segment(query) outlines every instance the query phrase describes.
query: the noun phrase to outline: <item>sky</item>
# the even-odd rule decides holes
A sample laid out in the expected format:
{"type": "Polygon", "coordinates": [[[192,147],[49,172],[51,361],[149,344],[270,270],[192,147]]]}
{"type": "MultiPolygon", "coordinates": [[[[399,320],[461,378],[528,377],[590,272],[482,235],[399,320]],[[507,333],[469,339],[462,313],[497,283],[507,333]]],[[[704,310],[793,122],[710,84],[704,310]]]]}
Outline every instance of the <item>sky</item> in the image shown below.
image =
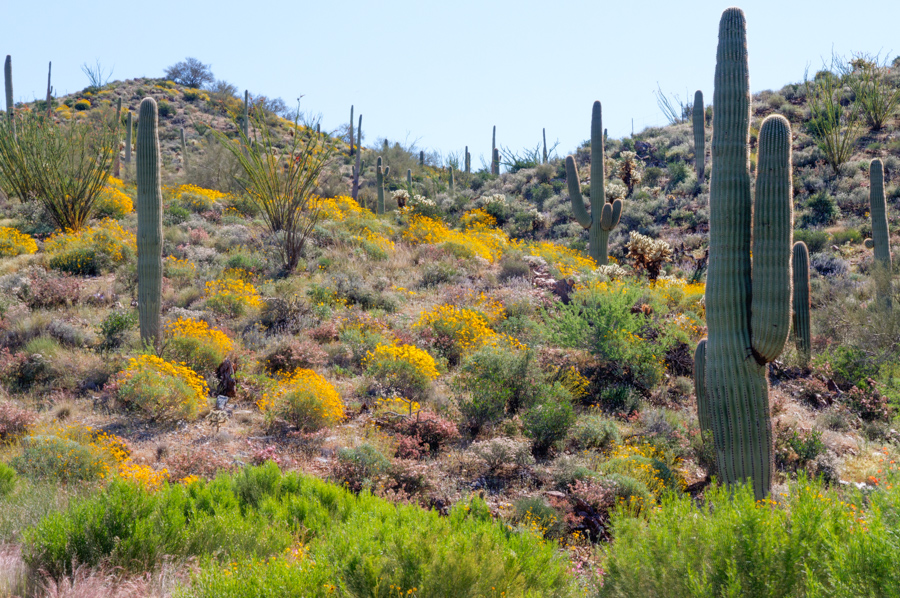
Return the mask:
{"type": "MultiPolygon", "coordinates": [[[[2,9],[6,26],[0,41],[0,55],[12,55],[15,100],[28,101],[45,96],[48,60],[53,62],[52,80],[57,95],[79,91],[89,83],[81,68],[84,63],[113,69],[112,80],[162,76],[165,68],[190,56],[210,65],[215,76],[259,96],[281,97],[292,107],[301,95],[301,110],[322,115],[322,127],[331,131],[348,122],[351,104],[362,118],[366,146],[382,138],[449,156],[469,146],[475,168],[489,159],[492,127],[496,125],[498,146],[520,153],[541,143],[542,128],[559,156],[570,153],[589,136],[592,101],[602,101],[604,124],[612,138],[624,137],[648,127],[667,124],[653,92],[658,88],[687,102],[699,88],[711,102],[718,21],[728,3],[590,0],[458,0],[446,2],[400,0],[213,2],[157,0],[147,3],[96,1],[82,5],[52,1],[41,3],[14,2],[2,9]]],[[[807,67],[814,73],[831,54],[878,53],[891,59],[900,54],[900,1],[878,0],[860,5],[844,1],[753,0],[742,5],[747,18],[751,89],[755,92],[802,80],[807,67]]]]}

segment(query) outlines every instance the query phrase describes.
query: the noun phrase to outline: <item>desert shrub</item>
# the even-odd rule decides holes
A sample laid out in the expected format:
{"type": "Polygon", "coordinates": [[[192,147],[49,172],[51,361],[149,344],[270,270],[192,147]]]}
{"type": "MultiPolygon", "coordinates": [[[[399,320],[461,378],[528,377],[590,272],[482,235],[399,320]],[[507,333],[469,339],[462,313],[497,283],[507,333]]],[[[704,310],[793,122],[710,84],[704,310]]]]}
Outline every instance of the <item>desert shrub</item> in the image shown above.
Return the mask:
{"type": "Polygon", "coordinates": [[[338,481],[355,493],[365,489],[374,490],[378,483],[390,472],[391,462],[384,454],[371,444],[366,443],[354,448],[344,448],[338,451],[337,460],[333,474],[338,481]]]}
{"type": "Polygon", "coordinates": [[[29,410],[20,407],[14,403],[9,401],[0,401],[0,443],[4,443],[9,442],[27,433],[37,418],[37,414],[29,410]]]}
{"type": "Polygon", "coordinates": [[[596,466],[599,473],[604,476],[615,474],[629,477],[641,483],[652,495],[657,500],[667,492],[681,492],[685,484],[684,479],[677,469],[678,460],[670,455],[661,451],[649,444],[633,445],[624,444],[617,447],[611,452],[609,458],[596,466]]]}
{"type": "Polygon", "coordinates": [[[690,496],[667,495],[660,507],[635,518],[620,510],[612,516],[613,539],[604,566],[606,572],[600,596],[659,596],[703,598],[726,595],[756,596],[771,595],[785,596],[844,595],[849,587],[854,595],[878,595],[900,583],[896,569],[892,565],[900,555],[900,543],[893,532],[900,493],[894,485],[894,489],[871,493],[871,501],[864,502],[858,492],[839,493],[803,479],[791,485],[778,500],[756,501],[749,485],[736,488],[716,486],[706,491],[703,503],[694,502],[690,496]]]}
{"type": "Polygon", "coordinates": [[[498,278],[502,282],[518,277],[529,278],[531,273],[528,263],[519,257],[507,255],[502,258],[500,262],[501,270],[498,278]]]}
{"type": "Polygon", "coordinates": [[[58,233],[45,242],[45,250],[49,258],[48,264],[51,268],[77,275],[97,275],[132,258],[136,253],[136,239],[134,235],[120,226],[117,222],[108,219],[76,233],[58,233]]]}
{"type": "Polygon", "coordinates": [[[290,375],[281,380],[274,389],[264,394],[256,404],[270,418],[281,418],[304,431],[314,431],[335,424],[344,417],[344,407],[339,393],[326,379],[312,370],[306,369],[297,369],[290,375]]]}
{"type": "Polygon", "coordinates": [[[422,277],[419,286],[424,287],[435,287],[444,284],[451,283],[459,277],[459,270],[455,265],[441,261],[440,262],[430,263],[426,264],[422,270],[422,277]]]}
{"type": "Polygon", "coordinates": [[[169,479],[174,482],[182,482],[194,480],[200,478],[210,480],[220,473],[234,469],[234,463],[232,459],[211,447],[210,446],[193,446],[185,450],[179,451],[165,457],[165,465],[169,475],[169,479]]]}
{"type": "Polygon", "coordinates": [[[618,428],[613,420],[599,415],[589,415],[579,418],[572,428],[570,436],[572,442],[576,447],[586,450],[606,450],[618,444],[621,440],[618,428]]]}
{"type": "Polygon", "coordinates": [[[124,404],[144,411],[153,419],[162,420],[194,419],[206,405],[209,391],[205,380],[188,367],[164,360],[154,355],[143,355],[130,359],[127,368],[118,374],[116,382],[118,399],[124,404]]]}
{"type": "MultiPolygon", "coordinates": [[[[487,344],[498,342],[516,346],[520,344],[513,339],[499,335],[491,328],[491,320],[500,318],[496,312],[490,318],[484,311],[498,312],[498,307],[493,305],[483,309],[476,309],[451,305],[441,305],[427,311],[423,311],[413,328],[431,337],[435,345],[452,364],[458,363],[463,356],[487,344]]],[[[500,312],[502,312],[502,306],[498,306],[500,312]]]]}
{"type": "Polygon", "coordinates": [[[567,279],[594,271],[597,267],[597,263],[583,252],[572,249],[556,243],[548,242],[531,242],[522,247],[524,253],[543,259],[554,276],[567,279]]]}
{"type": "Polygon", "coordinates": [[[488,345],[471,354],[461,365],[455,383],[457,389],[464,395],[459,407],[469,426],[477,430],[483,426],[499,422],[508,414],[513,415],[521,409],[530,407],[538,400],[545,387],[543,377],[531,351],[520,351],[502,346],[488,345]]]}
{"type": "Polygon", "coordinates": [[[550,505],[542,496],[529,496],[514,501],[512,519],[515,523],[534,533],[553,540],[561,538],[565,535],[566,529],[565,513],[550,505]]]}
{"type": "Polygon", "coordinates": [[[0,499],[12,493],[15,488],[17,481],[16,473],[13,468],[3,463],[0,463],[0,499]]]}
{"type": "Polygon", "coordinates": [[[841,398],[851,412],[857,415],[865,422],[890,421],[890,412],[887,399],[878,390],[873,380],[868,379],[864,388],[853,386],[841,398]]]}
{"type": "Polygon", "coordinates": [[[842,276],[848,273],[849,269],[848,262],[830,253],[819,252],[811,255],[810,263],[810,267],[822,276],[827,277],[831,277],[842,276]]]}
{"type": "Polygon", "coordinates": [[[258,308],[262,305],[262,301],[256,289],[252,284],[236,279],[220,279],[207,282],[205,290],[206,303],[209,308],[218,313],[232,317],[240,316],[246,313],[248,309],[258,308]]]}
{"type": "Polygon", "coordinates": [[[794,241],[801,241],[806,244],[810,254],[813,254],[821,251],[826,247],[830,240],[829,234],[825,230],[809,229],[798,229],[793,232],[794,241]]]}
{"type": "Polygon", "coordinates": [[[210,328],[209,324],[201,320],[180,318],[166,327],[168,338],[163,351],[173,361],[184,364],[198,372],[214,370],[233,349],[234,345],[230,338],[222,331],[210,328]]]}
{"type": "Polygon", "coordinates": [[[73,276],[67,275],[57,275],[39,270],[32,273],[27,284],[21,289],[19,294],[23,301],[32,309],[56,309],[61,307],[74,305],[78,303],[81,297],[82,284],[80,280],[73,276]]]}
{"type": "Polygon", "coordinates": [[[98,331],[102,339],[99,347],[101,351],[108,351],[119,347],[123,342],[125,333],[136,325],[138,321],[138,315],[136,311],[122,309],[118,309],[110,312],[99,325],[98,331]]]}
{"type": "Polygon", "coordinates": [[[424,396],[432,382],[439,376],[434,359],[425,351],[413,345],[388,345],[382,344],[369,353],[363,362],[367,375],[373,378],[382,390],[388,393],[393,391],[406,398],[418,398],[424,396]]]}
{"type": "Polygon", "coordinates": [[[294,371],[298,368],[310,368],[323,365],[327,359],[328,355],[316,342],[304,339],[291,338],[274,345],[263,359],[263,365],[270,374],[281,374],[294,371]]]}
{"type": "Polygon", "coordinates": [[[83,111],[91,109],[91,103],[87,98],[83,98],[76,101],[73,106],[76,111],[83,111]]]}
{"type": "Polygon", "coordinates": [[[115,183],[114,179],[110,178],[110,182],[105,186],[95,202],[93,208],[93,213],[94,217],[102,219],[107,218],[118,220],[134,211],[134,204],[130,196],[126,195],[115,183]]]}
{"type": "Polygon", "coordinates": [[[158,103],[158,113],[159,117],[164,118],[171,115],[175,114],[176,110],[171,103],[164,99],[161,99],[158,103]]]}
{"type": "Polygon", "coordinates": [[[18,229],[2,226],[0,226],[0,257],[11,257],[26,254],[33,254],[37,252],[37,243],[29,236],[22,233],[18,229]]]}
{"type": "Polygon", "coordinates": [[[497,223],[491,216],[480,210],[474,210],[463,215],[464,222],[468,223],[469,227],[463,231],[449,229],[443,222],[415,214],[410,220],[409,226],[403,234],[405,239],[414,244],[428,243],[442,246],[458,258],[470,258],[476,256],[491,262],[498,260],[509,243],[508,236],[501,230],[492,227],[497,223]]]}
{"type": "Polygon", "coordinates": [[[450,443],[460,437],[459,431],[455,423],[432,413],[420,411],[415,418],[406,418],[400,421],[396,427],[397,431],[412,441],[406,445],[411,449],[407,455],[397,454],[402,458],[415,458],[425,453],[436,454],[450,443]]]}
{"type": "Polygon", "coordinates": [[[179,205],[188,210],[198,213],[206,212],[211,210],[221,201],[227,198],[229,195],[220,191],[211,189],[207,189],[191,184],[183,184],[176,190],[175,194],[179,205]]]}
{"type": "Polygon", "coordinates": [[[822,433],[816,430],[808,431],[780,428],[776,430],[774,445],[775,445],[775,463],[781,468],[795,470],[799,467],[804,467],[810,463],[827,450],[821,439],[822,433]]]}
{"type": "Polygon", "coordinates": [[[534,452],[540,455],[545,454],[567,436],[569,429],[575,421],[575,415],[572,407],[570,394],[561,384],[557,383],[548,387],[545,395],[539,403],[525,412],[522,418],[526,434],[532,439],[534,452]]]}
{"type": "Polygon", "coordinates": [[[857,244],[862,241],[862,234],[858,229],[852,228],[846,228],[846,229],[835,231],[832,235],[832,240],[833,244],[840,246],[848,243],[857,244]]]}
{"type": "Polygon", "coordinates": [[[504,437],[497,437],[489,440],[473,442],[469,447],[469,451],[484,463],[490,473],[496,473],[507,467],[517,468],[530,466],[534,464],[534,459],[531,453],[529,443],[504,437]]]}
{"type": "Polygon", "coordinates": [[[54,436],[28,436],[20,440],[21,453],[13,458],[10,464],[21,475],[34,479],[50,479],[62,482],[95,480],[103,477],[109,470],[108,462],[99,451],[71,439],[54,436]]]}
{"type": "Polygon", "coordinates": [[[812,226],[827,226],[832,224],[840,217],[840,211],[833,197],[823,191],[819,191],[809,197],[805,205],[807,212],[803,214],[800,221],[800,225],[805,228],[812,226]]]}

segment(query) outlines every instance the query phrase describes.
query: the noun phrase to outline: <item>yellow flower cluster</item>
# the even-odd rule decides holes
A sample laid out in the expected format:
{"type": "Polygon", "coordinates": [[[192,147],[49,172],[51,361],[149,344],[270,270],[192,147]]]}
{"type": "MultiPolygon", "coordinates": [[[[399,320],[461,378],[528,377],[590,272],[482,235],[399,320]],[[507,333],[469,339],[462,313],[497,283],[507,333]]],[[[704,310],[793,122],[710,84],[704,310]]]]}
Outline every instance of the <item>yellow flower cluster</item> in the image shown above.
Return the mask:
{"type": "Polygon", "coordinates": [[[312,198],[311,203],[312,207],[320,209],[320,219],[327,220],[343,221],[349,216],[369,218],[370,217],[374,219],[372,212],[363,208],[354,200],[350,197],[344,196],[340,196],[332,198],[324,198],[316,197],[312,198]]]}
{"type": "MultiPolygon", "coordinates": [[[[509,244],[508,236],[501,230],[480,226],[461,231],[449,229],[443,222],[420,215],[414,215],[410,220],[408,228],[403,234],[408,241],[417,244],[425,243],[443,246],[459,257],[470,257],[477,256],[491,262],[498,260],[502,255],[504,250],[509,244]]],[[[473,222],[478,222],[478,217],[471,218],[473,222]]]]}
{"type": "Polygon", "coordinates": [[[574,398],[579,399],[587,395],[588,389],[590,385],[589,379],[582,375],[574,366],[570,366],[569,368],[563,371],[559,378],[560,383],[571,393],[574,398]]]}
{"type": "Polygon", "coordinates": [[[234,348],[232,340],[222,331],[210,328],[206,321],[180,318],[178,320],[169,324],[166,330],[172,338],[170,342],[177,358],[181,358],[202,369],[216,367],[234,348]],[[208,355],[209,359],[197,359],[208,355]]]}
{"type": "Polygon", "coordinates": [[[195,419],[206,402],[209,390],[204,379],[187,366],[166,361],[154,355],[145,354],[129,360],[129,366],[119,374],[118,396],[123,402],[135,405],[147,412],[155,419],[195,419]]]}
{"type": "Polygon", "coordinates": [[[429,380],[435,380],[439,375],[435,362],[429,353],[413,345],[386,345],[382,344],[377,346],[374,352],[368,352],[363,362],[363,366],[367,368],[373,367],[377,368],[380,365],[407,364],[419,377],[429,380]]]}
{"type": "Polygon", "coordinates": [[[77,232],[69,231],[53,235],[45,244],[45,250],[50,258],[49,264],[52,268],[78,274],[97,274],[103,268],[109,265],[116,265],[125,261],[136,252],[136,239],[134,234],[123,228],[114,220],[106,219],[95,225],[77,232]]]}
{"type": "Polygon", "coordinates": [[[208,306],[215,311],[231,315],[242,315],[247,308],[259,308],[262,304],[261,297],[254,286],[250,283],[239,279],[226,278],[206,282],[205,294],[208,306]]]}
{"type": "Polygon", "coordinates": [[[430,328],[439,336],[445,336],[450,338],[460,351],[464,353],[479,347],[496,336],[496,332],[489,326],[488,318],[481,312],[473,309],[448,305],[442,305],[422,313],[415,325],[416,329],[430,328]]]}
{"type": "Polygon", "coordinates": [[[595,260],[581,252],[550,242],[532,242],[518,245],[521,250],[527,254],[543,258],[547,263],[553,273],[561,278],[569,279],[581,274],[588,274],[598,267],[595,260]]]}
{"type": "Polygon", "coordinates": [[[0,227],[0,257],[11,257],[26,254],[35,254],[38,248],[37,244],[31,237],[22,233],[15,228],[7,227],[0,227]]]}
{"type": "Polygon", "coordinates": [[[165,275],[170,278],[193,278],[196,273],[196,265],[192,262],[186,259],[181,259],[170,255],[163,261],[165,275]]]}
{"type": "MultiPolygon", "coordinates": [[[[119,219],[130,213],[134,210],[134,205],[131,197],[124,193],[120,186],[108,183],[103,189],[94,205],[94,213],[98,216],[119,219]]],[[[110,181],[119,181],[111,177],[110,181]]]]}
{"type": "Polygon", "coordinates": [[[376,250],[374,253],[381,254],[385,256],[394,250],[394,242],[384,235],[380,233],[372,231],[368,229],[363,229],[362,233],[353,237],[365,248],[372,247],[376,250]]]}
{"type": "Polygon", "coordinates": [[[464,213],[460,219],[460,223],[464,229],[490,229],[497,227],[497,222],[495,218],[482,209],[478,208],[464,213]]]}
{"type": "Polygon", "coordinates": [[[298,368],[291,374],[285,377],[272,391],[264,393],[256,403],[260,410],[272,416],[281,417],[304,430],[317,430],[340,421],[344,415],[344,406],[339,393],[324,377],[309,369],[298,368]]]}
{"type": "Polygon", "coordinates": [[[168,479],[168,473],[167,469],[157,470],[145,465],[139,465],[129,460],[119,466],[119,475],[122,479],[134,481],[138,483],[151,492],[159,489],[168,479]]]}
{"type": "Polygon", "coordinates": [[[672,482],[676,484],[683,490],[686,485],[685,479],[678,469],[681,464],[680,458],[674,460],[658,449],[648,444],[622,444],[613,449],[607,461],[599,464],[598,469],[604,473],[619,473],[628,475],[644,483],[647,488],[657,500],[661,498],[672,482]],[[675,480],[667,480],[660,477],[661,469],[669,469],[675,480]]]}
{"type": "Polygon", "coordinates": [[[251,271],[241,268],[235,267],[233,268],[226,268],[223,272],[223,276],[225,279],[240,280],[246,282],[250,282],[256,277],[251,271]]]}
{"type": "Polygon", "coordinates": [[[186,208],[199,212],[211,209],[216,202],[225,198],[229,197],[229,194],[215,190],[207,189],[191,184],[182,184],[174,190],[174,195],[178,198],[180,203],[186,208]]]}

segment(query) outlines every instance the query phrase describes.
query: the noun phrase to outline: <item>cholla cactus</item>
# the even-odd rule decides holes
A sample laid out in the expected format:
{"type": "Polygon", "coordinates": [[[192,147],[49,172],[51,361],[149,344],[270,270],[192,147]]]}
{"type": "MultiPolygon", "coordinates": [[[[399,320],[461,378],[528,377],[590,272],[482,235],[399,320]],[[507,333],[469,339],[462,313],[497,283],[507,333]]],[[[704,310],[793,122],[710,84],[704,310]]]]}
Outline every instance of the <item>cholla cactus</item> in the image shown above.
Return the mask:
{"type": "Polygon", "coordinates": [[[480,207],[487,206],[493,204],[501,204],[506,202],[506,196],[503,194],[493,194],[489,195],[484,195],[480,197],[476,200],[476,204],[480,207]]]}
{"type": "Polygon", "coordinates": [[[628,257],[634,259],[636,270],[645,270],[651,280],[656,280],[659,276],[663,263],[670,260],[672,255],[672,248],[668,243],[662,240],[655,240],[631,230],[629,242],[625,245],[628,250],[628,257]]]}
{"type": "Polygon", "coordinates": [[[596,270],[596,272],[600,277],[604,277],[608,280],[620,280],[626,277],[628,274],[627,270],[626,270],[617,264],[600,265],[596,270]]]}
{"type": "Polygon", "coordinates": [[[410,198],[410,193],[406,190],[396,190],[392,192],[392,197],[397,203],[398,207],[402,208],[406,206],[410,198]]]}
{"type": "MultiPolygon", "coordinates": [[[[628,195],[632,194],[635,187],[640,184],[642,177],[642,168],[643,164],[635,152],[627,151],[620,152],[620,158],[617,175],[622,181],[628,189],[628,195]]],[[[606,188],[608,193],[609,187],[606,188]]]]}

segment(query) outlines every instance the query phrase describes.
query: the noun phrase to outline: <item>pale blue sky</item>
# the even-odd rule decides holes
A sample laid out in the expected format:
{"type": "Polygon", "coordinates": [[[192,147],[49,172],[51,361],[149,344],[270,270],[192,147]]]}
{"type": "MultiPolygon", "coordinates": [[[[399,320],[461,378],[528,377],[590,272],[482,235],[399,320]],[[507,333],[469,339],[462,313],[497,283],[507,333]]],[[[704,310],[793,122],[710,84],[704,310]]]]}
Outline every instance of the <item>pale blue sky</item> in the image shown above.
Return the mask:
{"type": "MultiPolygon", "coordinates": [[[[13,55],[15,97],[20,101],[44,97],[47,62],[53,60],[53,84],[59,93],[78,91],[88,84],[80,65],[97,60],[114,69],[113,79],[163,75],[164,68],[191,55],[212,66],[214,74],[254,93],[283,98],[291,105],[303,93],[302,108],[323,115],[324,128],[333,129],[349,119],[350,104],[362,115],[367,144],[382,136],[447,153],[469,146],[475,167],[490,153],[491,127],[497,125],[498,144],[517,150],[538,144],[545,126],[549,142],[560,140],[559,154],[569,153],[589,135],[591,103],[598,98],[604,105],[604,123],[612,137],[629,135],[633,117],[635,130],[666,123],[652,95],[658,81],[663,91],[691,96],[698,87],[711,100],[718,18],[728,3],[639,1],[625,2],[561,0],[554,3],[525,0],[431,2],[406,0],[310,2],[306,1],[200,2],[161,0],[139,3],[98,0],[87,3],[7,3],[2,12],[5,23],[0,53],[13,55]]],[[[900,2],[883,0],[873,2],[765,0],[743,3],[748,22],[751,86],[754,92],[801,80],[807,64],[817,69],[834,48],[837,53],[867,52],[900,55],[900,2]]]]}

